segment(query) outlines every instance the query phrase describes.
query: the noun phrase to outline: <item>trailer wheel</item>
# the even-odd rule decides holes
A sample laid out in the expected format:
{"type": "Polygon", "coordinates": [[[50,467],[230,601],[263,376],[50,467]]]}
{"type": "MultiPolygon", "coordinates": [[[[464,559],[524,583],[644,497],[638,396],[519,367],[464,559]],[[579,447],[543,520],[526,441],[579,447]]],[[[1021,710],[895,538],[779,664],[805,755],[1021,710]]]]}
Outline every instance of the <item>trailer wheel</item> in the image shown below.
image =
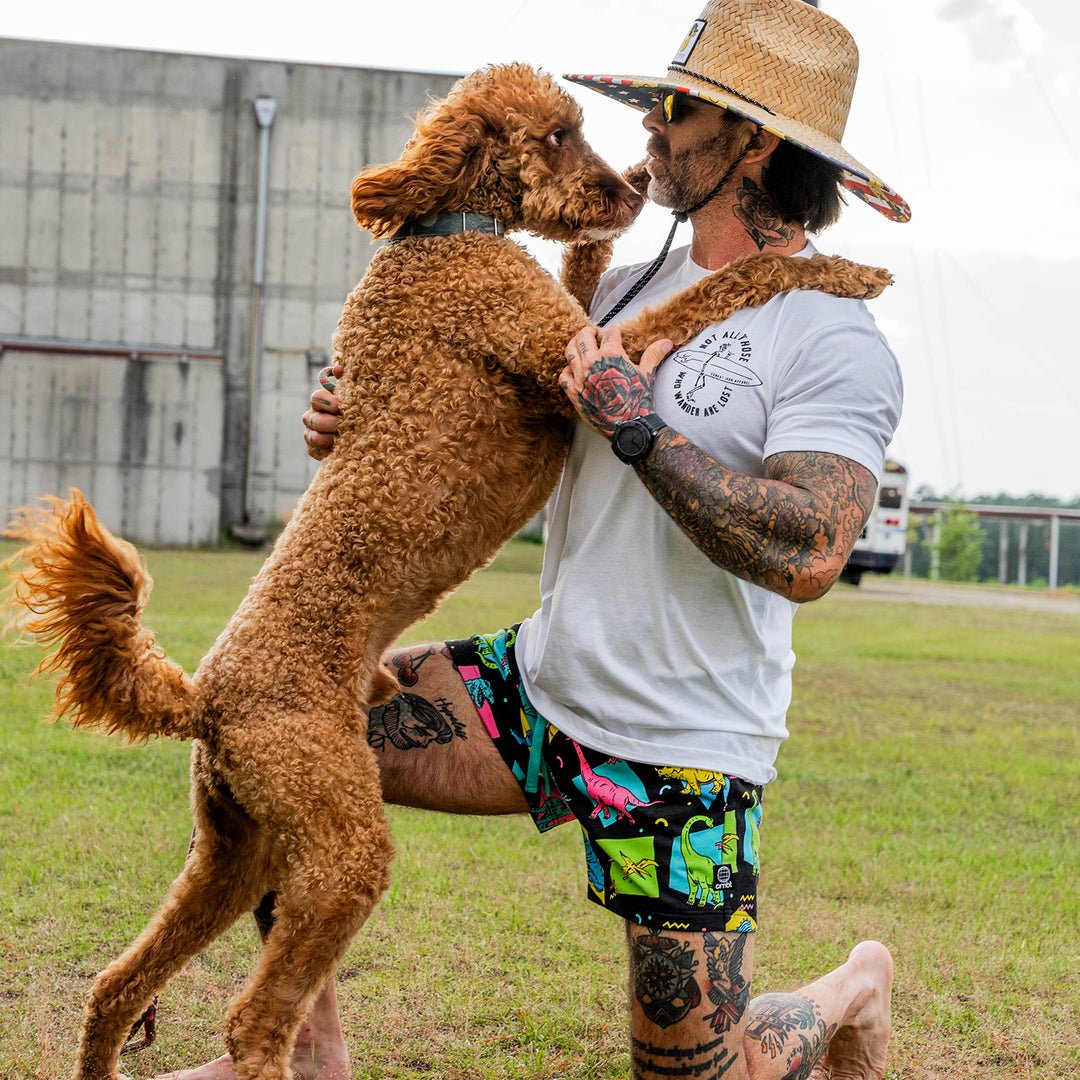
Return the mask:
{"type": "Polygon", "coordinates": [[[845,582],[854,586],[858,586],[860,582],[863,572],[862,568],[849,566],[845,566],[841,572],[840,579],[845,582]]]}

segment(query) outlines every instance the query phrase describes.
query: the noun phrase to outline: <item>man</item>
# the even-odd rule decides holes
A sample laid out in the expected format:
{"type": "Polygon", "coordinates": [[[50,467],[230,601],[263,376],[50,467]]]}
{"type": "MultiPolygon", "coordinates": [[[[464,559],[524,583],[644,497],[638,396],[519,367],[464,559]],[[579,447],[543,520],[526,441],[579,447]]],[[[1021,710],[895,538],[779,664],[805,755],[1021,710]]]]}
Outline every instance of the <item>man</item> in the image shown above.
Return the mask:
{"type": "MultiPolygon", "coordinates": [[[[541,830],[576,817],[585,831],[588,896],[627,920],[634,1077],[817,1078],[868,1080],[882,1076],[890,1027],[891,956],[876,941],[858,944],[844,965],[796,993],[751,998],[762,785],[772,779],[790,693],[793,604],[819,597],[834,583],[874,503],[877,475],[900,411],[901,386],[894,359],[861,302],[798,292],[714,326],[665,360],[670,341],[651,345],[636,367],[622,352],[618,329],[584,328],[568,345],[562,384],[581,417],[551,513],[540,610],[517,629],[403,651],[385,660],[404,693],[371,715],[369,738],[380,754],[385,798],[392,803],[466,813],[531,812],[541,830]],[[436,700],[453,714],[455,735],[444,742],[389,737],[436,700]]],[[[762,250],[798,257],[813,253],[805,234],[836,219],[841,182],[888,216],[906,220],[907,206],[839,145],[858,63],[854,44],[840,24],[800,0],[710,0],[663,78],[571,77],[647,110],[650,196],[692,221],[692,244],[651,266],[613,271],[600,282],[593,317],[653,304],[733,259],[762,250]]],[[[332,985],[328,985],[300,1034],[296,1076],[335,1080],[349,1075],[332,985]]],[[[338,421],[336,399],[320,390],[304,420],[310,453],[329,452],[338,421]]],[[[173,1076],[189,1080],[232,1077],[228,1058],[173,1076]]]]}

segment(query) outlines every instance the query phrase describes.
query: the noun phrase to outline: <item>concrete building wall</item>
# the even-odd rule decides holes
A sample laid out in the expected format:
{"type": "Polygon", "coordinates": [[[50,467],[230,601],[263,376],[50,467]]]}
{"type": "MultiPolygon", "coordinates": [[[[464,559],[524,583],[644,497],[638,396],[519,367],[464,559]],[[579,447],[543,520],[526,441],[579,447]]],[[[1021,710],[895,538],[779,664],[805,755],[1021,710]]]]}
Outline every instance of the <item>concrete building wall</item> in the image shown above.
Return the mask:
{"type": "Polygon", "coordinates": [[[282,517],[306,486],[314,466],[304,457],[298,419],[329,344],[344,298],[361,275],[374,249],[352,220],[347,196],[353,175],[364,165],[396,156],[428,94],[443,95],[454,80],[446,76],[219,58],[0,39],[0,498],[6,511],[41,494],[82,485],[111,527],[139,541],[193,544],[215,543],[221,527],[282,517]],[[259,135],[253,100],[269,96],[277,103],[270,135],[264,286],[254,287],[259,135]]]}
{"type": "Polygon", "coordinates": [[[9,348],[0,359],[0,497],[8,511],[45,493],[64,494],[74,485],[90,497],[103,521],[121,534],[143,542],[204,547],[218,542],[221,475],[220,451],[223,414],[221,362],[138,356],[91,356],[9,348]]]}

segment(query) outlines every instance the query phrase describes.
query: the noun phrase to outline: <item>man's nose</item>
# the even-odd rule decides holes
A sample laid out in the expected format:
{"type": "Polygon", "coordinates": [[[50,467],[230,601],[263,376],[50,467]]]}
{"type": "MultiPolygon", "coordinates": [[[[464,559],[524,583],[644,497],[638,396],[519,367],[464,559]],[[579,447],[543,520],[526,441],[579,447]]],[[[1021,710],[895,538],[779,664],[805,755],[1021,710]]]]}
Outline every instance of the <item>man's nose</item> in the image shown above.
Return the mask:
{"type": "Polygon", "coordinates": [[[653,108],[646,113],[642,120],[643,127],[652,132],[660,132],[664,127],[660,104],[656,104],[653,108]]]}

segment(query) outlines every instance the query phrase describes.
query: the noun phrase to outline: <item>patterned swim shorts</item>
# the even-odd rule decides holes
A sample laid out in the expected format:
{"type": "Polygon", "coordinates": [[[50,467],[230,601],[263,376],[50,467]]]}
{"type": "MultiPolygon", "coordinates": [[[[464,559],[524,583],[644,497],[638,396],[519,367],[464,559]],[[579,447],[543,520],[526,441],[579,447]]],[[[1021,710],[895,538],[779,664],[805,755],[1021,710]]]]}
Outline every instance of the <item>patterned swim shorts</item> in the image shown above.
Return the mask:
{"type": "Polygon", "coordinates": [[[514,654],[515,628],[448,643],[452,660],[493,741],[521,785],[540,832],[577,819],[583,831],[588,882],[587,895],[594,902],[628,920],[665,930],[754,932],[757,928],[757,890],[762,788],[732,776],[693,768],[644,764],[608,756],[580,745],[539,716],[524,692],[514,654]]]}

